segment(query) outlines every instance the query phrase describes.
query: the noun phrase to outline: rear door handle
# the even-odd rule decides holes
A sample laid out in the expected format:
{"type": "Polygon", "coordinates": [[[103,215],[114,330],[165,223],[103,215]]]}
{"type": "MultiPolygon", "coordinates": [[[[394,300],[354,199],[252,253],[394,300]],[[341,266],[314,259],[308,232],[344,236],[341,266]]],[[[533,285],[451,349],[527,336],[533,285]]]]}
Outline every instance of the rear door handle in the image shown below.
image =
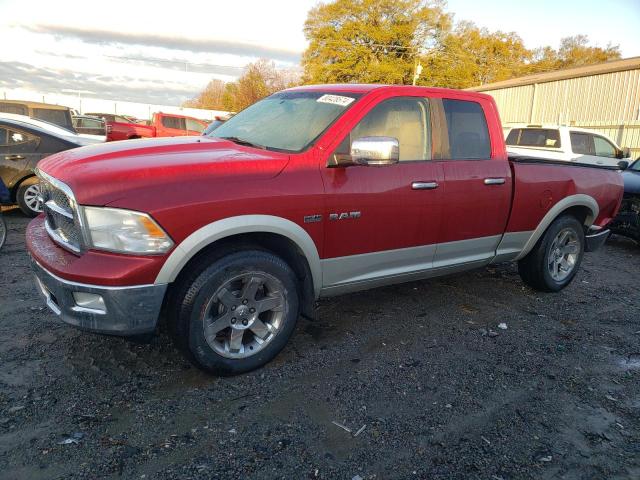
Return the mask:
{"type": "Polygon", "coordinates": [[[485,178],[484,180],[484,184],[487,185],[500,185],[505,184],[505,178],[485,178]]]}
{"type": "Polygon", "coordinates": [[[8,155],[3,158],[6,160],[13,160],[11,161],[21,160],[25,158],[23,155],[14,154],[12,155],[8,155]]]}
{"type": "Polygon", "coordinates": [[[431,190],[435,189],[439,187],[439,184],[436,182],[424,182],[416,181],[418,182],[413,182],[411,186],[413,190],[431,190]]]}

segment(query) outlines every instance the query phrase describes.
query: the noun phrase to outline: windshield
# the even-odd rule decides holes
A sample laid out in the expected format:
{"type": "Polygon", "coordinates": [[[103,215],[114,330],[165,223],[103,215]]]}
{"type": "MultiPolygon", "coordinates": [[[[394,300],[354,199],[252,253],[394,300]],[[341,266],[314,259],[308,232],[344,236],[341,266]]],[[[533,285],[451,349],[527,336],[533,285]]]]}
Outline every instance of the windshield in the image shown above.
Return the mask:
{"type": "Polygon", "coordinates": [[[299,152],[307,148],[342,114],[361,96],[353,93],[330,94],[325,92],[285,91],[270,96],[252,105],[231,118],[211,132],[208,136],[216,138],[226,138],[239,143],[276,150],[299,152]]]}
{"type": "Polygon", "coordinates": [[[629,168],[632,170],[636,171],[640,171],[640,156],[639,158],[635,160],[635,161],[629,168]]]}

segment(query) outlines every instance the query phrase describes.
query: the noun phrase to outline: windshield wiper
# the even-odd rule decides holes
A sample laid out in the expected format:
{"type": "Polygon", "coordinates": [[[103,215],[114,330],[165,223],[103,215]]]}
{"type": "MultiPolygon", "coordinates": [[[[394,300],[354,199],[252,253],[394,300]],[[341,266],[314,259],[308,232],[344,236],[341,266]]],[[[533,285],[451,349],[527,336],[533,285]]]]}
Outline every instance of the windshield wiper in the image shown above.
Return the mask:
{"type": "Polygon", "coordinates": [[[258,144],[253,143],[247,140],[239,138],[240,137],[230,136],[225,136],[221,137],[218,138],[220,138],[231,141],[237,144],[266,150],[269,149],[265,146],[258,144]]]}

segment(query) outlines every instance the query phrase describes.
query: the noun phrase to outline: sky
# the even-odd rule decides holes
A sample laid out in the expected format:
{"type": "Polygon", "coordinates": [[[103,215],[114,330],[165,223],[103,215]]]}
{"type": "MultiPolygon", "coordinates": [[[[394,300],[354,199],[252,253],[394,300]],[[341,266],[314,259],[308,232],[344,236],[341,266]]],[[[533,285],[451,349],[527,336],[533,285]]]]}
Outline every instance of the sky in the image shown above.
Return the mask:
{"type": "MultiPolygon", "coordinates": [[[[261,58],[270,58],[281,68],[297,68],[306,44],[302,29],[308,10],[317,4],[319,0],[210,0],[206,1],[112,0],[105,2],[90,2],[75,0],[0,0],[0,90],[20,88],[45,93],[58,93],[159,104],[177,105],[194,96],[214,77],[228,82],[238,77],[246,64],[261,58]]],[[[640,20],[640,0],[520,0],[449,0],[447,10],[455,15],[455,20],[470,20],[491,30],[516,31],[529,48],[547,45],[557,48],[561,37],[586,33],[594,45],[605,46],[609,43],[620,46],[623,57],[640,56],[640,40],[637,31],[640,20]]]]}

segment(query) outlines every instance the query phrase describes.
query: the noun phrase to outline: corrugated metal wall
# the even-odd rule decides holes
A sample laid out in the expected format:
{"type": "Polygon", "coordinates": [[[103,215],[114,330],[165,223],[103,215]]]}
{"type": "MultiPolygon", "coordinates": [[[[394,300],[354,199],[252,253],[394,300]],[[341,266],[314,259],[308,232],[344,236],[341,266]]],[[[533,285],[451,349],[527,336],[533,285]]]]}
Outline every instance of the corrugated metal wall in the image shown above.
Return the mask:
{"type": "Polygon", "coordinates": [[[527,85],[484,91],[495,98],[503,123],[553,123],[568,124],[596,130],[606,134],[616,141],[620,146],[632,148],[633,152],[640,155],[640,69],[623,71],[555,81],[531,85],[527,85]]]}

